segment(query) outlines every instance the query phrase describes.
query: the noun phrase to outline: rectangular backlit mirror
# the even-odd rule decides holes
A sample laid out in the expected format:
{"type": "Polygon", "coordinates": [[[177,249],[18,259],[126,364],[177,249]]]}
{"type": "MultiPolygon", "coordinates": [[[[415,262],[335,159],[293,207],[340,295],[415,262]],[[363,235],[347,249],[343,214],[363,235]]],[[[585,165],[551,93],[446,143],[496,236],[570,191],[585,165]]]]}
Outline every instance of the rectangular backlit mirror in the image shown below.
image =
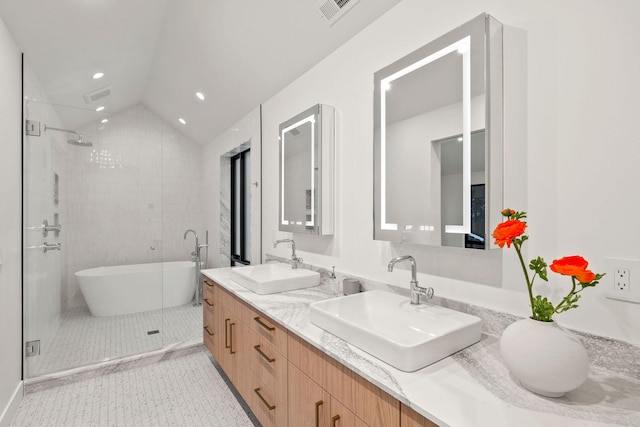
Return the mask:
{"type": "Polygon", "coordinates": [[[333,234],[334,213],[333,212],[334,175],[335,109],[330,106],[318,104],[282,123],[279,128],[280,156],[280,195],[279,230],[293,232],[313,234],[333,234]]]}
{"type": "Polygon", "coordinates": [[[375,73],[374,78],[374,162],[375,168],[374,193],[375,239],[406,243],[478,249],[490,249],[489,230],[500,221],[499,214],[503,197],[502,168],[503,145],[502,136],[502,25],[491,16],[483,14],[375,73]]]}

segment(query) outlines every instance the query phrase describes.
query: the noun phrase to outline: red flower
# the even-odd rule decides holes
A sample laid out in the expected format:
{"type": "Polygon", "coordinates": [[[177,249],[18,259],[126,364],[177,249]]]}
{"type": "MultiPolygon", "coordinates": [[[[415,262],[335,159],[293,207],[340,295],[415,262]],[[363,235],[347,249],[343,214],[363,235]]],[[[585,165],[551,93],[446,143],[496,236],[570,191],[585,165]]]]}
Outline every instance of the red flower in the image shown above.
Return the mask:
{"type": "Polygon", "coordinates": [[[549,268],[554,272],[559,274],[576,277],[581,283],[589,283],[595,279],[595,274],[589,270],[587,270],[588,262],[581,256],[576,255],[574,256],[569,256],[553,261],[549,268]]]}
{"type": "Polygon", "coordinates": [[[499,224],[494,231],[492,235],[495,239],[495,244],[502,248],[506,244],[509,248],[512,243],[514,238],[521,236],[524,232],[527,226],[524,222],[517,220],[509,220],[499,224]]]}

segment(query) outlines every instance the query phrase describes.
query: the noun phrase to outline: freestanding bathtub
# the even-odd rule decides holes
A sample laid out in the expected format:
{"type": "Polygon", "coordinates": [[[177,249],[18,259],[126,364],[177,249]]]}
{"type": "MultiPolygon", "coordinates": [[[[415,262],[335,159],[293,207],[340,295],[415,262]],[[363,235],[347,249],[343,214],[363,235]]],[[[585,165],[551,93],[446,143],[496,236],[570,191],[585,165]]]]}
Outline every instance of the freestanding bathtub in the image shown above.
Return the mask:
{"type": "Polygon", "coordinates": [[[101,267],[82,270],[75,273],[82,293],[92,315],[97,317],[121,315],[183,305],[192,301],[195,290],[195,263],[188,261],[154,263],[101,267]]]}

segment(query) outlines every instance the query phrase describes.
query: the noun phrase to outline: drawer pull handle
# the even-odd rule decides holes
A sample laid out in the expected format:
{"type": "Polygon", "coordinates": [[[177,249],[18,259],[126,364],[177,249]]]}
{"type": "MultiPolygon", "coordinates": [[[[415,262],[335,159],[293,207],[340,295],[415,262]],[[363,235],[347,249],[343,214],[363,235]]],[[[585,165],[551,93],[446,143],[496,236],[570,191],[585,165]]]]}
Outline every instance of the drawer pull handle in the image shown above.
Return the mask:
{"type": "Polygon", "coordinates": [[[255,345],[254,348],[267,362],[271,363],[275,361],[275,358],[271,358],[261,350],[260,345],[255,345]]]}
{"type": "Polygon", "coordinates": [[[208,305],[212,307],[214,306],[214,303],[209,301],[209,299],[208,298],[204,298],[204,300],[207,304],[208,305]]]}
{"type": "Polygon", "coordinates": [[[230,318],[226,318],[228,319],[225,319],[225,349],[227,349],[231,347],[231,346],[229,343],[228,336],[229,338],[229,324],[231,319],[230,318]]]}
{"type": "Polygon", "coordinates": [[[258,316],[253,319],[264,328],[270,332],[275,330],[275,327],[270,326],[263,322],[262,319],[258,316]]]}
{"type": "Polygon", "coordinates": [[[332,417],[331,422],[331,427],[336,427],[336,422],[341,419],[339,415],[336,415],[332,417]]]}
{"type": "Polygon", "coordinates": [[[315,427],[320,427],[320,414],[319,410],[320,408],[323,404],[323,400],[322,400],[315,402],[315,427]]]}
{"type": "Polygon", "coordinates": [[[233,327],[235,326],[235,322],[231,323],[230,323],[229,327],[230,335],[230,347],[229,345],[230,350],[230,354],[234,354],[236,353],[234,349],[233,348],[233,327]]]}
{"type": "Polygon", "coordinates": [[[204,326],[204,330],[211,336],[215,335],[214,334],[214,333],[209,330],[209,326],[204,326]]]}
{"type": "Polygon", "coordinates": [[[256,394],[269,410],[272,410],[276,408],[276,406],[274,405],[270,405],[266,400],[261,394],[260,392],[260,388],[255,388],[257,389],[254,389],[255,394],[256,394]]]}
{"type": "Polygon", "coordinates": [[[207,286],[212,287],[214,287],[214,284],[208,280],[204,280],[204,282],[207,286]]]}

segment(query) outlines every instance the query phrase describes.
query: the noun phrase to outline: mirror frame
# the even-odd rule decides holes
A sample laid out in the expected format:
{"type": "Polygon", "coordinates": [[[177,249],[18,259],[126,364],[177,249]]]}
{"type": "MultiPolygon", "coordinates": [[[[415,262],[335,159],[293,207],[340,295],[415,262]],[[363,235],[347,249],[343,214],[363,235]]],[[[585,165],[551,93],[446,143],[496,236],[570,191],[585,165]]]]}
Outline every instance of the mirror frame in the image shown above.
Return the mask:
{"type": "MultiPolygon", "coordinates": [[[[374,75],[374,190],[374,239],[402,243],[426,244],[420,242],[418,226],[406,230],[398,229],[398,224],[386,223],[385,204],[385,182],[387,169],[383,156],[386,138],[382,135],[386,126],[384,122],[385,88],[388,83],[438,59],[456,50],[461,45],[472,43],[471,38],[483,37],[484,53],[484,75],[485,115],[484,119],[485,141],[485,181],[487,185],[485,232],[486,240],[485,249],[491,249],[496,247],[489,237],[492,229],[501,221],[500,212],[502,208],[504,188],[503,177],[503,90],[502,25],[490,15],[484,13],[378,71],[374,75]]],[[[462,125],[463,149],[463,199],[464,219],[462,225],[446,225],[448,232],[465,234],[470,232],[470,144],[471,124],[469,55],[462,50],[463,78],[462,125]]]]}
{"type": "Polygon", "coordinates": [[[311,234],[331,235],[334,231],[334,155],[335,133],[335,109],[329,105],[317,104],[279,125],[279,204],[278,227],[279,231],[293,232],[311,234]],[[311,179],[311,220],[301,224],[293,224],[284,219],[285,209],[285,194],[287,187],[285,176],[285,135],[288,131],[306,123],[311,123],[312,127],[310,146],[311,168],[309,172],[311,179]]]}

